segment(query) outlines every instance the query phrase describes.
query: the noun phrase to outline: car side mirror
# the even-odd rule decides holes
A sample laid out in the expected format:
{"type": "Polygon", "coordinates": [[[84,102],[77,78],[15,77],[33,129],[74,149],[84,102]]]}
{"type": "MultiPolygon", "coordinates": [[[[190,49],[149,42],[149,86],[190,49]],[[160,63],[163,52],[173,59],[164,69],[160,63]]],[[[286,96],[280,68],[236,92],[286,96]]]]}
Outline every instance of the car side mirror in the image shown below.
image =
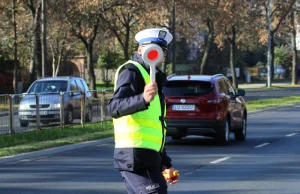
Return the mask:
{"type": "Polygon", "coordinates": [[[245,90],[243,89],[238,89],[237,92],[237,96],[245,96],[245,90]]]}

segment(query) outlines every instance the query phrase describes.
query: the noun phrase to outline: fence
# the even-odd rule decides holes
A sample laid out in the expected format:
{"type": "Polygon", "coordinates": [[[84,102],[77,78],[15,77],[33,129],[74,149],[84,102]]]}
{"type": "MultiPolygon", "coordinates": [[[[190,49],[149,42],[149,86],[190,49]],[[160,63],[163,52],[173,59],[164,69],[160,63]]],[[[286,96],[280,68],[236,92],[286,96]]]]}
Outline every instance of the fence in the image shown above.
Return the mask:
{"type": "Polygon", "coordinates": [[[106,90],[95,90],[84,92],[79,91],[55,93],[31,94],[0,95],[0,135],[22,133],[54,127],[64,127],[67,125],[80,125],[84,126],[85,123],[96,122],[101,122],[112,119],[107,115],[106,104],[112,95],[112,91],[106,90]]]}

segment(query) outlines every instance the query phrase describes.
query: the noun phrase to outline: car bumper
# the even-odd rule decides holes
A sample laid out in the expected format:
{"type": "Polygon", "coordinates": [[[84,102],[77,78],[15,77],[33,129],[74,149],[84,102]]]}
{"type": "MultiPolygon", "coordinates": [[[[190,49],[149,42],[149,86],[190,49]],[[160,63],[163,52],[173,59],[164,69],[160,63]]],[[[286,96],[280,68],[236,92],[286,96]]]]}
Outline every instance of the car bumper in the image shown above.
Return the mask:
{"type": "MultiPolygon", "coordinates": [[[[60,121],[60,111],[40,111],[40,121],[60,121]]],[[[19,112],[19,119],[23,121],[35,122],[37,119],[35,111],[22,111],[24,112],[19,112]]]]}
{"type": "Polygon", "coordinates": [[[167,127],[167,136],[176,136],[197,135],[204,135],[212,136],[218,133],[224,129],[225,123],[225,121],[211,120],[180,120],[176,119],[176,120],[167,119],[165,120],[167,127]]]}

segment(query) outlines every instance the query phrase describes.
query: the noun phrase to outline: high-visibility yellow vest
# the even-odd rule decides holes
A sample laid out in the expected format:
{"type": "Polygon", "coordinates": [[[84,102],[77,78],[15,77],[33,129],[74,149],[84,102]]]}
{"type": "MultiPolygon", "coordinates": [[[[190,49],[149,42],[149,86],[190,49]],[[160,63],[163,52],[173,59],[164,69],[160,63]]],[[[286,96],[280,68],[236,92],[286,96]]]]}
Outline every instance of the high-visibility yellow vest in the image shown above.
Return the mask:
{"type": "MultiPolygon", "coordinates": [[[[114,126],[115,148],[142,148],[151,149],[160,152],[164,146],[166,130],[163,127],[160,119],[162,115],[161,110],[161,105],[160,100],[157,94],[154,99],[150,103],[147,110],[142,111],[115,119],[113,119],[114,126]]],[[[115,77],[115,90],[116,88],[117,80],[121,69],[128,63],[134,64],[138,68],[142,75],[146,84],[150,84],[150,77],[148,72],[138,63],[130,60],[124,64],[117,69],[115,77]]]]}

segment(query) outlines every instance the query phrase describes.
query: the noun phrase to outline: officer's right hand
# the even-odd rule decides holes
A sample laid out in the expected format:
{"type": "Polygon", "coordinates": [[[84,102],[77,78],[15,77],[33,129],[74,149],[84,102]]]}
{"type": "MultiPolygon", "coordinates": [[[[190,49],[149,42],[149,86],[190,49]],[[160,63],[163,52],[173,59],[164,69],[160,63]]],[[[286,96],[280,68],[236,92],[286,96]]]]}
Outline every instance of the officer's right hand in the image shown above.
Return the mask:
{"type": "Polygon", "coordinates": [[[144,89],[144,93],[143,95],[144,99],[147,104],[151,102],[154,98],[156,94],[157,95],[158,92],[157,83],[151,83],[146,85],[145,85],[144,89]]]}

